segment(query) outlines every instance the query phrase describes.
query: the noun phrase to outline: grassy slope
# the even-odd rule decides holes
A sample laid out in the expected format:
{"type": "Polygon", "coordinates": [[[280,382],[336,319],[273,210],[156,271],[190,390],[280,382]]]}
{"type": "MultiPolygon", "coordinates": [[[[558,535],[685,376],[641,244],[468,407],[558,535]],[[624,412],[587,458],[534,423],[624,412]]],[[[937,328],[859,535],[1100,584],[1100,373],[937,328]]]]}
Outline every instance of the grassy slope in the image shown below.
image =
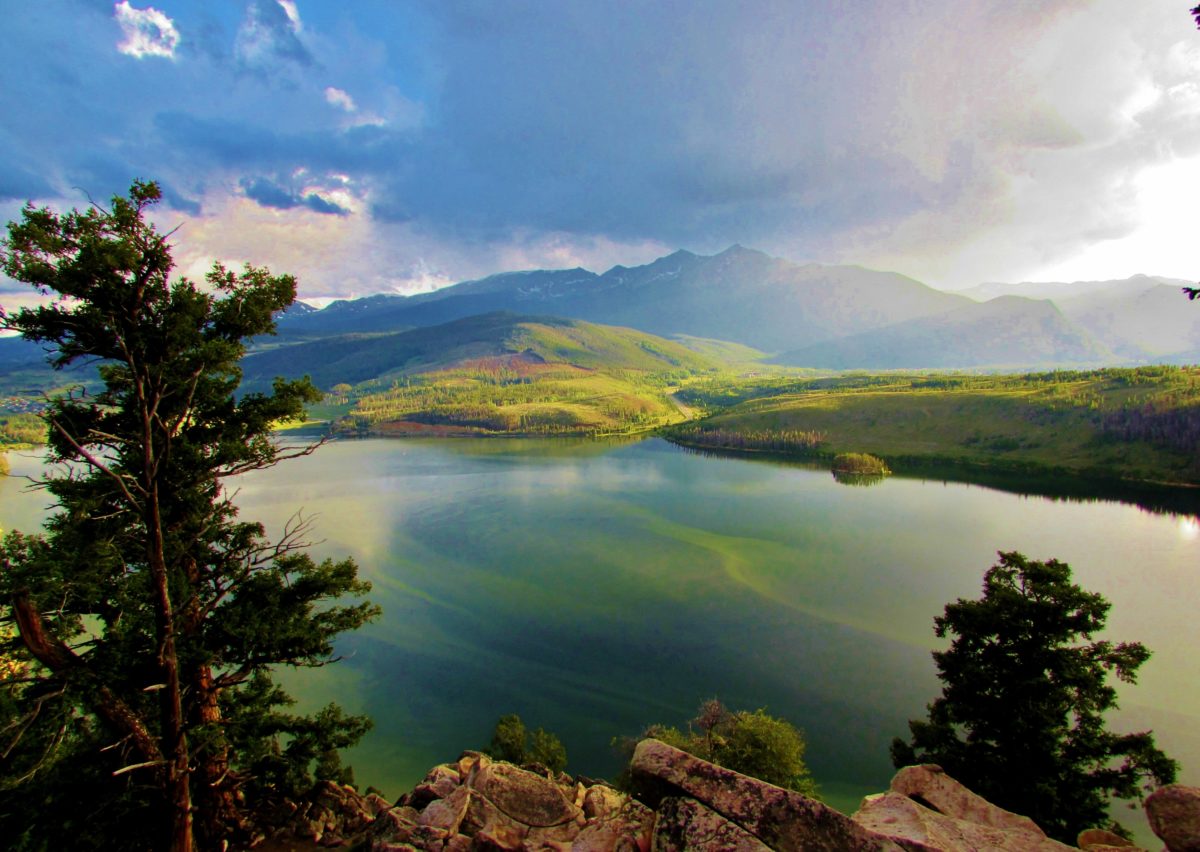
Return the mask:
{"type": "Polygon", "coordinates": [[[358,352],[361,359],[384,365],[376,378],[357,383],[351,391],[329,399],[329,404],[343,406],[342,428],[393,433],[401,432],[567,434],[609,434],[642,431],[682,420],[684,416],[668,397],[670,386],[680,379],[717,368],[714,361],[677,343],[633,330],[574,321],[495,314],[447,324],[440,333],[427,329],[400,335],[393,341],[378,339],[358,352]],[[385,345],[409,357],[389,369],[376,355],[385,345]],[[423,346],[418,355],[412,355],[415,334],[423,346]]]}
{"type": "Polygon", "coordinates": [[[902,469],[915,463],[939,461],[1008,470],[1058,471],[1150,481],[1200,483],[1200,464],[1194,438],[1200,426],[1200,367],[985,377],[895,377],[809,382],[779,394],[747,400],[705,420],[699,428],[740,433],[816,431],[824,437],[817,452],[823,457],[842,452],[868,452],[886,459],[902,469]]]}

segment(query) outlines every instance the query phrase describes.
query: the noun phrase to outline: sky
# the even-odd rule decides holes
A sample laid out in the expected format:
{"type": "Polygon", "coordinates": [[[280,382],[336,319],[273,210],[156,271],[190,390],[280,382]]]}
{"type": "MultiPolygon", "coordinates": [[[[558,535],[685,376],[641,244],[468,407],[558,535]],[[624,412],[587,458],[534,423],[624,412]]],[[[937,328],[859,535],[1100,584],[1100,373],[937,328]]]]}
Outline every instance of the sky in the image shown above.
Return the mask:
{"type": "MultiPolygon", "coordinates": [[[[171,229],[179,272],[199,279],[212,263],[263,265],[298,276],[301,298],[316,301],[384,292],[413,293],[505,270],[643,264],[679,248],[710,255],[736,242],[799,262],[850,263],[897,271],[939,288],[958,289],[989,281],[1113,279],[1141,273],[1200,279],[1200,36],[1185,0],[608,0],[156,0],[153,6],[130,0],[0,0],[0,221],[16,219],[27,201],[65,211],[124,192],[135,178],[158,180],[165,194],[154,221],[171,229]]],[[[0,280],[0,302],[9,305],[24,286],[0,280]]]]}

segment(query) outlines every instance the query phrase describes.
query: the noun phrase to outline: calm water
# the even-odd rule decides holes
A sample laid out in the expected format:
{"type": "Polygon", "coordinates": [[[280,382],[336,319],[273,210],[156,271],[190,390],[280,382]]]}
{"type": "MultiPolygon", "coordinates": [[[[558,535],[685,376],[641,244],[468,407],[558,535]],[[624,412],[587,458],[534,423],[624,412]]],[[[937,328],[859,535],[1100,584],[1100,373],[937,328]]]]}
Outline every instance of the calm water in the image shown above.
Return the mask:
{"type": "MultiPolygon", "coordinates": [[[[340,644],[345,663],[285,677],[307,708],[335,699],[349,710],[373,715],[377,728],[350,757],[359,780],[397,796],[433,765],[486,742],[496,718],[511,712],[561,735],[574,772],[609,776],[618,766],[609,740],[656,722],[683,723],[708,696],[735,708],[765,708],[806,730],[810,766],[833,804],[853,809],[862,793],[884,790],[892,774],[887,746],[939,691],[931,659],[932,621],[949,599],[979,596],[982,575],[1000,548],[1070,562],[1078,583],[1111,599],[1110,638],[1142,641],[1155,652],[1135,687],[1124,687],[1116,729],[1154,728],[1160,745],[1184,765],[1183,782],[1200,784],[1200,527],[1193,516],[1157,515],[1124,504],[1056,502],[959,484],[894,478],[870,489],[840,486],[824,471],[691,454],[658,440],[623,445],[590,442],[373,440],[330,444],[311,457],[242,479],[239,501],[245,514],[278,529],[297,508],[317,515],[318,554],[355,556],[385,617],[340,644]]],[[[36,527],[41,501],[11,481],[0,483],[0,525],[36,527]]],[[[14,458],[15,470],[34,462],[14,458]]]]}

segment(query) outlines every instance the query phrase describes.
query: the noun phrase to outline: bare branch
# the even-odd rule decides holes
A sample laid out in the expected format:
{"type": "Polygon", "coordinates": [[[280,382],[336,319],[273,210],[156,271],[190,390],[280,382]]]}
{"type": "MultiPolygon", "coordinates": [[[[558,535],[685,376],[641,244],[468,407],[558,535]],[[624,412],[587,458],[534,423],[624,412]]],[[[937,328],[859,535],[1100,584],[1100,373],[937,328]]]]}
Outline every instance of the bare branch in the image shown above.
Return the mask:
{"type": "Polygon", "coordinates": [[[113,777],[140,769],[161,766],[165,764],[165,760],[160,759],[158,760],[148,761],[123,767],[112,772],[113,777]]]}
{"type": "MultiPolygon", "coordinates": [[[[54,417],[47,418],[54,429],[68,441],[75,450],[94,468],[100,471],[116,482],[127,501],[135,508],[139,508],[139,502],[130,491],[123,477],[115,473],[89,451],[84,448],[54,417]]],[[[135,482],[134,487],[145,496],[145,490],[135,482]]]]}

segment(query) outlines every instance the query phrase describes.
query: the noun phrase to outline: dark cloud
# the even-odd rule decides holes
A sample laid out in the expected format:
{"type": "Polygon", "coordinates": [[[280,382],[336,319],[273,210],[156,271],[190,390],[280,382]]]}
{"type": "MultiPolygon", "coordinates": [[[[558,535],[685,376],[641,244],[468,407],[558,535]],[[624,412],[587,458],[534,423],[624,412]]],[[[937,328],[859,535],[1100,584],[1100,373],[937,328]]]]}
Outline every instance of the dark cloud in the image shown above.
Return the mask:
{"type": "Polygon", "coordinates": [[[257,178],[250,180],[242,180],[241,185],[246,196],[263,206],[278,209],[290,209],[296,207],[300,202],[293,194],[267,179],[257,178]]]}
{"type": "Polygon", "coordinates": [[[235,54],[240,64],[245,68],[253,71],[270,73],[276,71],[281,62],[292,63],[306,67],[316,64],[314,57],[298,36],[299,25],[290,18],[283,6],[275,0],[254,0],[247,8],[245,18],[238,32],[235,44],[235,54]]]}
{"type": "MultiPolygon", "coordinates": [[[[133,177],[158,179],[172,208],[197,214],[207,193],[241,195],[266,208],[347,214],[333,189],[351,187],[356,206],[384,228],[402,224],[459,256],[479,256],[482,247],[547,239],[683,246],[704,252],[738,242],[800,257],[840,259],[858,248],[903,240],[931,257],[1020,211],[1035,218],[1054,206],[1077,211],[1028,228],[1039,252],[1129,227],[1112,209],[1122,181],[1146,163],[1200,151],[1200,123],[1183,87],[1193,66],[1156,50],[1164,42],[1146,28],[1150,13],[1126,11],[1117,0],[972,0],[839,4],[778,0],[543,3],[534,0],[298,5],[302,21],[276,0],[179,6],[167,11],[181,36],[174,60],[139,61],[116,51],[121,32],[108,5],[75,0],[44,0],[8,17],[0,38],[0,199],[123,192],[133,177]],[[1117,107],[1139,73],[1163,91],[1180,91],[1123,120],[1117,107]],[[1065,14],[1097,5],[1108,15],[1081,15],[1078,43],[1059,33],[1049,48],[1038,40],[1065,14]],[[354,114],[332,107],[324,94],[330,86],[354,96],[354,114]],[[1018,191],[1045,195],[1040,204],[1013,205],[1018,191]]],[[[1167,0],[1147,0],[1156,15],[1167,0]]]]}
{"type": "Polygon", "coordinates": [[[302,197],[301,202],[309,209],[321,214],[338,215],[348,215],[350,211],[343,207],[320,196],[315,193],[308,193],[302,197]]]}
{"type": "Polygon", "coordinates": [[[296,190],[270,179],[260,177],[241,181],[241,186],[245,195],[262,206],[282,210],[304,207],[318,213],[334,215],[346,215],[350,212],[345,208],[323,197],[313,190],[296,190]]]}
{"type": "Polygon", "coordinates": [[[0,200],[13,200],[22,202],[37,198],[44,198],[53,193],[53,189],[42,176],[16,165],[5,157],[0,156],[0,200]]]}

